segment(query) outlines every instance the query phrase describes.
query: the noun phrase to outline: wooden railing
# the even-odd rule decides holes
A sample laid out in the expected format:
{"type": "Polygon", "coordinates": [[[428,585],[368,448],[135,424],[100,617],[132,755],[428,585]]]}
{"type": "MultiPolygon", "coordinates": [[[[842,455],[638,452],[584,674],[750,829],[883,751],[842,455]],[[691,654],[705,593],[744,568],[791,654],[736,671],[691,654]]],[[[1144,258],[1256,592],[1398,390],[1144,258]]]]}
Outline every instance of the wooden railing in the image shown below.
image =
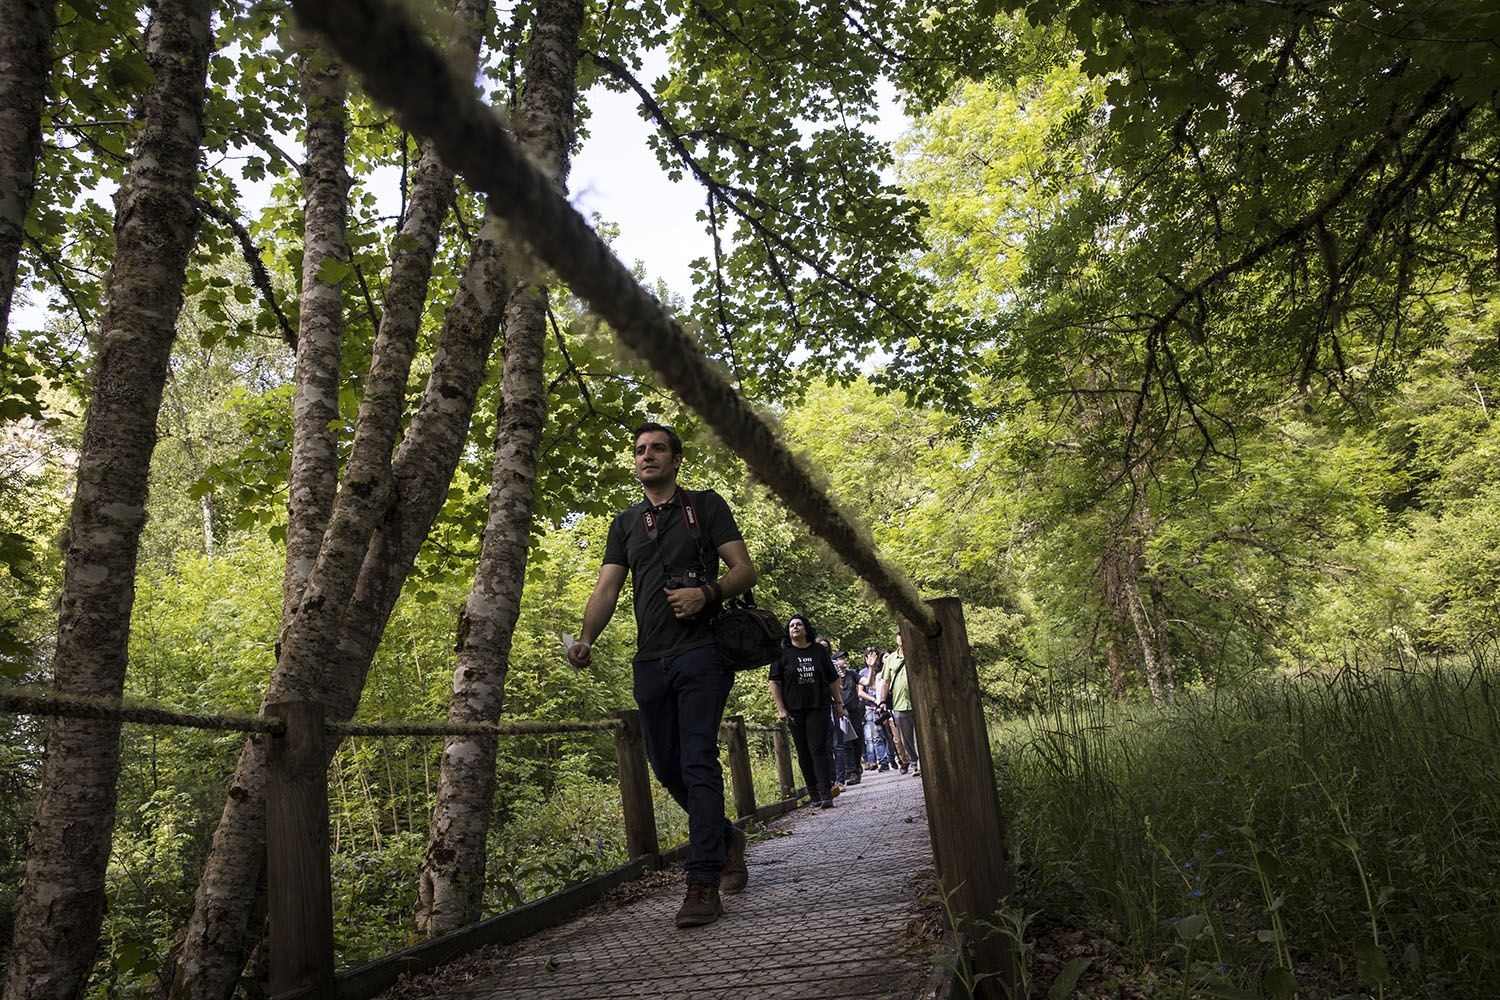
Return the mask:
{"type": "MultiPolygon", "coordinates": [[[[429,725],[327,726],[320,705],[303,702],[268,704],[266,713],[284,725],[271,735],[268,757],[267,820],[270,992],[274,1000],[357,1000],[387,989],[402,975],[424,971],[479,947],[512,941],[556,924],[592,904],[612,888],[681,858],[687,845],[661,850],[639,712],[626,709],[607,719],[584,722],[505,724],[482,727],[491,736],[611,730],[614,735],[627,861],[616,869],[537,901],[341,973],[335,972],[335,944],[330,866],[327,764],[331,756],[328,739],[345,735],[448,735],[453,726],[429,725]]],[[[742,716],[730,716],[721,727],[727,745],[735,822],[770,819],[792,808],[803,789],[793,786],[787,727],[748,725],[742,716]],[[771,733],[781,798],[763,807],[757,805],[750,753],[751,732],[771,733]]]]}
{"type": "MultiPolygon", "coordinates": [[[[284,756],[281,767],[289,769],[278,794],[302,796],[307,819],[288,818],[278,846],[268,843],[268,851],[300,852],[304,857],[288,863],[282,883],[271,884],[272,912],[272,989],[280,997],[363,999],[392,984],[399,974],[430,968],[475,947],[512,941],[559,921],[596,901],[610,888],[683,857],[687,845],[660,851],[638,712],[627,711],[597,723],[568,724],[614,729],[629,862],[612,872],[524,907],[333,977],[331,901],[327,869],[326,779],[320,754],[300,764],[284,756]],[[276,957],[284,948],[297,952],[316,943],[317,953],[276,957]],[[311,890],[322,895],[315,903],[298,898],[311,890]],[[278,918],[284,925],[279,938],[275,929],[278,918]]],[[[944,597],[927,603],[939,629],[931,636],[905,618],[901,624],[923,766],[923,789],[935,867],[959,924],[975,969],[983,973],[974,994],[985,999],[1018,996],[1019,958],[1012,942],[989,920],[1012,891],[1007,829],[999,805],[986,724],[960,600],[944,597]]],[[[722,726],[728,748],[732,803],[738,822],[772,817],[792,807],[801,790],[793,787],[790,743],[785,726],[753,726],[733,715],[722,726]],[[749,755],[749,732],[771,734],[781,799],[765,807],[757,807],[749,755]]],[[[292,716],[279,709],[287,724],[284,754],[313,752],[292,737],[292,716]]],[[[422,732],[437,733],[444,727],[432,726],[422,732]]]]}
{"type": "MultiPolygon", "coordinates": [[[[139,724],[260,734],[268,740],[266,807],[270,993],[277,1000],[360,1000],[388,989],[401,975],[423,972],[480,947],[514,941],[559,923],[598,901],[611,889],[683,858],[687,844],[661,849],[639,711],[622,709],[608,719],[577,721],[524,720],[487,724],[415,723],[328,723],[318,703],[290,701],[267,705],[262,716],[190,713],[137,702],[66,696],[44,690],[0,687],[0,712],[43,716],[103,719],[139,724]],[[336,970],[329,826],[329,767],[337,741],[345,738],[411,736],[476,736],[489,737],[605,732],[613,733],[627,861],[609,872],[432,940],[340,972],[336,970]]],[[[741,716],[729,716],[720,727],[727,745],[736,824],[768,820],[793,808],[804,789],[793,786],[790,747],[786,725],[751,725],[741,716]],[[757,804],[750,753],[750,733],[771,735],[781,798],[763,806],[757,804]]]]}

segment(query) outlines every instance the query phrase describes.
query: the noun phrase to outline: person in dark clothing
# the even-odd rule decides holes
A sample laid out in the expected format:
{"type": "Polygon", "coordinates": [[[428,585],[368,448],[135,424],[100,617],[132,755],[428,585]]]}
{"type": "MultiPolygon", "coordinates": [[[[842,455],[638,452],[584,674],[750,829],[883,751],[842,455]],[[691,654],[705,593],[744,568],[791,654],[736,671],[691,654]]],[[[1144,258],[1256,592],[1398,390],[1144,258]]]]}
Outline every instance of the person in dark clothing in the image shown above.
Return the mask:
{"type": "Polygon", "coordinates": [[[850,736],[844,740],[845,775],[843,780],[846,785],[860,784],[862,774],[862,764],[864,748],[864,704],[859,697],[859,672],[848,665],[848,652],[840,652],[835,659],[843,661],[843,669],[840,678],[840,698],[850,725],[850,736]]]}
{"type": "Polygon", "coordinates": [[[831,787],[833,782],[830,726],[833,719],[830,708],[839,716],[845,714],[839,692],[839,679],[828,651],[815,642],[816,634],[805,615],[794,615],[787,623],[786,645],[780,658],[770,668],[770,690],[780,718],[789,724],[805,784],[814,803],[826,809],[834,805],[831,787]]]}
{"type": "Polygon", "coordinates": [[[634,451],[635,471],[645,499],[617,515],[609,528],[600,575],[585,610],[581,636],[568,650],[569,661],[579,670],[590,665],[592,647],[612,617],[627,574],[632,578],[638,649],[633,661],[633,694],[639,706],[647,755],[656,777],[688,815],[689,851],[685,865],[687,894],[675,920],[679,928],[711,923],[722,914],[721,894],[742,891],[749,876],[745,861],[746,837],[725,818],[723,778],[718,752],[719,727],[735,675],[722,664],[709,619],[722,600],[748,592],[757,575],[730,508],[715,491],[686,492],[677,485],[683,445],[673,429],[649,422],[636,430],[634,451]],[[717,576],[720,559],[729,567],[722,577],[717,576]]]}
{"type": "MultiPolygon", "coordinates": [[[[841,720],[830,707],[830,742],[833,755],[833,777],[835,794],[839,794],[848,783],[852,771],[848,762],[846,740],[840,724],[841,720]]],[[[848,666],[846,653],[841,652],[830,652],[839,688],[839,692],[835,699],[835,704],[841,703],[843,679],[848,666]]],[[[826,648],[831,650],[830,645],[821,637],[818,642],[826,648]]]]}

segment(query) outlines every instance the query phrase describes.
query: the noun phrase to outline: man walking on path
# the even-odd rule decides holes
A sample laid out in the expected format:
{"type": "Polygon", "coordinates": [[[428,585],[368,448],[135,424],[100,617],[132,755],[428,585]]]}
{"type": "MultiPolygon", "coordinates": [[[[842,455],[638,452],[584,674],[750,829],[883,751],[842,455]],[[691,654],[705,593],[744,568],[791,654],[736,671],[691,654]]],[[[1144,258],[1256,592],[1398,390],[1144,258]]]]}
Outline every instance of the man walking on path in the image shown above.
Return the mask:
{"type": "Polygon", "coordinates": [[[729,506],[712,490],[690,493],[677,486],[683,444],[671,428],[648,422],[635,431],[634,470],[644,490],[645,500],[618,514],[610,526],[598,581],[587,603],[580,638],[568,651],[569,662],[580,669],[590,664],[592,647],[611,619],[627,574],[631,577],[638,639],[633,665],[633,693],[639,707],[647,754],[656,777],[689,816],[689,853],[685,864],[687,893],[675,919],[678,928],[713,923],[723,911],[719,892],[738,893],[746,885],[745,836],[725,818],[723,777],[718,754],[718,733],[734,674],[722,665],[709,620],[723,600],[750,591],[757,575],[729,506]],[[716,580],[720,558],[729,569],[716,580]]]}
{"type": "Polygon", "coordinates": [[[909,677],[904,658],[902,640],[898,633],[896,640],[896,651],[886,656],[887,682],[890,686],[890,702],[898,740],[905,758],[899,767],[902,774],[907,773],[909,765],[913,774],[920,775],[920,760],[916,740],[914,714],[909,683],[909,677]]]}

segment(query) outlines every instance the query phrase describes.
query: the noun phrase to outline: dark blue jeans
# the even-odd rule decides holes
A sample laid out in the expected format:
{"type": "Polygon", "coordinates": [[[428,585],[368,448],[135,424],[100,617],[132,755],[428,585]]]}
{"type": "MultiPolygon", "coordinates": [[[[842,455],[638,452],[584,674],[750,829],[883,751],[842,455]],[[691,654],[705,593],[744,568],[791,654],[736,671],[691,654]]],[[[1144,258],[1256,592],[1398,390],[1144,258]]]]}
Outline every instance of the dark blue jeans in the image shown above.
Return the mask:
{"type": "Polygon", "coordinates": [[[838,717],[834,715],[831,726],[831,740],[833,764],[833,782],[842,784],[851,773],[846,762],[846,745],[844,741],[838,717]]]}
{"type": "Polygon", "coordinates": [[[722,666],[717,647],[711,645],[634,663],[633,693],[639,707],[647,755],[657,779],[688,815],[689,849],[685,870],[688,884],[718,884],[731,825],[724,812],[724,785],[718,750],[719,727],[735,674],[722,666]]]}

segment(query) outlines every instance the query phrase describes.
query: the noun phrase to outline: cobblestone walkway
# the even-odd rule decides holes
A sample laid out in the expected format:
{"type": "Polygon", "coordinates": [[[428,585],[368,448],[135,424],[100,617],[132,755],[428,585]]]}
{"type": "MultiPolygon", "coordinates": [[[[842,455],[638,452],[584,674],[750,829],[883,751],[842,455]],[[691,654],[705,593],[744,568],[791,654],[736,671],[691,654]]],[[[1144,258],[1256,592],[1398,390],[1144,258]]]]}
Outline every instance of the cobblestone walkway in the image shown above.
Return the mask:
{"type": "Polygon", "coordinates": [[[781,998],[921,998],[931,993],[932,965],[923,958],[902,953],[903,936],[933,867],[920,778],[866,772],[863,782],[839,797],[835,809],[802,809],[768,826],[768,836],[752,841],[748,855],[749,885],[742,895],[725,897],[725,913],[718,923],[679,931],[672,922],[684,890],[677,884],[613,910],[585,916],[539,936],[495,978],[468,984],[451,995],[477,1000],[588,1000],[691,998],[698,1000],[781,998]]]}

